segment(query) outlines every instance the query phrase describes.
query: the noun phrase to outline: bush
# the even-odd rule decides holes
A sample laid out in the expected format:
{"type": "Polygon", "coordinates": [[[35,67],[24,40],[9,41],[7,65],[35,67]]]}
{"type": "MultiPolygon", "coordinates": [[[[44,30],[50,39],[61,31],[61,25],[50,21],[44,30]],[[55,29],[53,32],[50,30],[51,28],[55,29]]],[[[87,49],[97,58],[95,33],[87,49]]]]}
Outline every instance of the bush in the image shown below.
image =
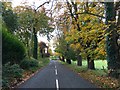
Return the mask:
{"type": "Polygon", "coordinates": [[[20,63],[20,62],[25,56],[25,49],[23,43],[20,42],[16,37],[9,33],[3,28],[2,29],[2,61],[3,59],[2,63],[4,64],[8,62],[11,62],[13,64],[18,63],[16,64],[20,63]]]}
{"type": "Polygon", "coordinates": [[[29,60],[23,60],[20,65],[21,68],[24,69],[29,69],[30,67],[29,62],[30,64],[29,60]]]}
{"type": "Polygon", "coordinates": [[[34,60],[30,61],[30,67],[38,67],[38,62],[34,60]]]}
{"type": "Polygon", "coordinates": [[[34,59],[29,59],[31,60],[26,59],[22,61],[20,65],[21,67],[21,68],[25,69],[29,69],[34,67],[38,67],[38,61],[34,59]]]}
{"type": "Polygon", "coordinates": [[[19,80],[21,77],[22,79],[23,69],[22,70],[18,64],[16,64],[10,65],[10,62],[9,62],[5,64],[2,69],[3,69],[2,72],[2,86],[3,88],[7,88],[14,84],[14,82],[19,80]]]}

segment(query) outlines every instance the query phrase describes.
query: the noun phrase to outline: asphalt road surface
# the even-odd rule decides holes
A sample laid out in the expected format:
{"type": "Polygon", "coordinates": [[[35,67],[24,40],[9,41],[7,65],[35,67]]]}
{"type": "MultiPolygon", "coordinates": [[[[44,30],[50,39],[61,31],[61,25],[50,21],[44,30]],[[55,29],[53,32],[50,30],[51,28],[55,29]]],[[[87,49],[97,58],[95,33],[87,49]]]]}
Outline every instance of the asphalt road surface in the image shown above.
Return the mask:
{"type": "Polygon", "coordinates": [[[28,80],[19,86],[18,88],[25,88],[23,89],[27,88],[25,89],[30,88],[53,88],[57,90],[59,90],[61,88],[98,88],[95,85],[86,80],[82,78],[72,71],[67,68],[63,65],[57,61],[51,60],[48,66],[41,70],[36,74],[28,80]]]}

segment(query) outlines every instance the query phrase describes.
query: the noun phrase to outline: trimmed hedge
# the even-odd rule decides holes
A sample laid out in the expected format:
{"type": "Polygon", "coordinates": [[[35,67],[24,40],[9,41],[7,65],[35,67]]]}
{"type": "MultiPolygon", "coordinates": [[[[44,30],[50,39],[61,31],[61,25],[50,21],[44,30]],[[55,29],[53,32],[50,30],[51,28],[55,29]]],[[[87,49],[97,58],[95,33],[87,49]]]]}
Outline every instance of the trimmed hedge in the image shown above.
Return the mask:
{"type": "Polygon", "coordinates": [[[13,64],[15,63],[19,64],[21,61],[21,59],[22,61],[25,56],[25,49],[23,43],[19,41],[16,37],[9,33],[3,28],[2,29],[2,63],[4,64],[8,62],[9,62],[13,64]]]}

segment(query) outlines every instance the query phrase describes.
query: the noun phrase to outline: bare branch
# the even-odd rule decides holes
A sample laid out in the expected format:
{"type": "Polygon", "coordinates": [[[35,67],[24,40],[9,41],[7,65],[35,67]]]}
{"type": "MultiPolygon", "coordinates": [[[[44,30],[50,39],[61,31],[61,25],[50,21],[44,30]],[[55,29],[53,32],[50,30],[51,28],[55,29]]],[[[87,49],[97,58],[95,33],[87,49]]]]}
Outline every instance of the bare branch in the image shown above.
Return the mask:
{"type": "Polygon", "coordinates": [[[45,2],[41,5],[37,7],[38,8],[34,10],[36,11],[41,7],[47,3],[48,5],[49,3],[49,1],[48,1],[46,2],[45,2]]]}
{"type": "Polygon", "coordinates": [[[68,6],[69,11],[72,18],[74,18],[75,19],[75,21],[77,24],[76,24],[77,25],[77,29],[79,31],[81,30],[78,22],[78,14],[77,13],[78,10],[77,10],[77,4],[75,3],[71,0],[72,6],[70,4],[68,0],[66,0],[67,1],[67,6],[68,6]],[[72,11],[72,6],[73,6],[75,13],[74,15],[72,11]],[[75,15],[75,16],[74,16],[75,15]]]}

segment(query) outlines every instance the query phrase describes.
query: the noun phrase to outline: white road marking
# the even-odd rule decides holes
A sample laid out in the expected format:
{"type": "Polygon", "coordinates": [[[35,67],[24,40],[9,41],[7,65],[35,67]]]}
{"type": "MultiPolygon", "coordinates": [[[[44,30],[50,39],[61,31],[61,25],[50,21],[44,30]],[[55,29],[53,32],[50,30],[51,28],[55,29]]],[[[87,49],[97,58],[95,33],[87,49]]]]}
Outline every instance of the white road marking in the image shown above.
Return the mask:
{"type": "MultiPolygon", "coordinates": [[[[57,90],[59,90],[59,86],[58,79],[56,78],[56,86],[57,90]]],[[[56,64],[55,66],[55,75],[57,76],[57,73],[58,75],[56,64]]],[[[55,63],[55,62],[54,61],[54,63],[55,63]]]]}
{"type": "Polygon", "coordinates": [[[59,90],[59,86],[58,79],[56,79],[56,86],[57,90],[59,90]]]}
{"type": "Polygon", "coordinates": [[[57,69],[55,69],[55,73],[57,76],[57,69]]]}

